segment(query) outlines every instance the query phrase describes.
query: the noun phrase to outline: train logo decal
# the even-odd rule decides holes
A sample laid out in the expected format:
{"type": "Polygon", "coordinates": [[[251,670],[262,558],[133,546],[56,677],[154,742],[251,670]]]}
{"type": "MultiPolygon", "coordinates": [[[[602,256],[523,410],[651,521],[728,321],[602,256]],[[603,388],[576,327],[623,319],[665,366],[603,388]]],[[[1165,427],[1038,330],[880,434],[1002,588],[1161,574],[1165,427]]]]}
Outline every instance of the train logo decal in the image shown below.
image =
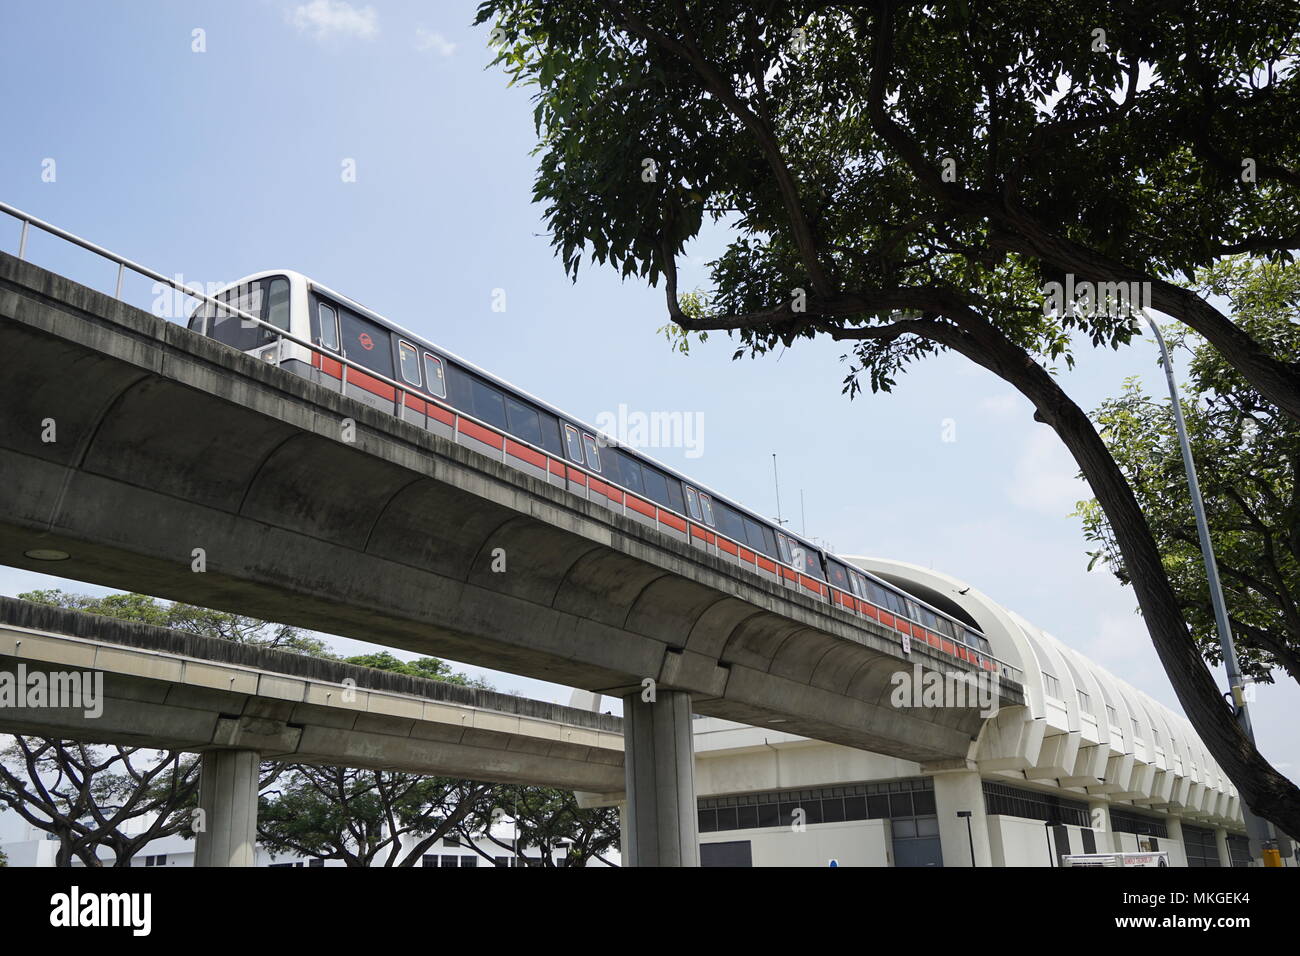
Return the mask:
{"type": "Polygon", "coordinates": [[[368,351],[373,350],[374,346],[374,342],[371,336],[368,333],[362,332],[359,337],[359,342],[364,349],[368,351]]]}

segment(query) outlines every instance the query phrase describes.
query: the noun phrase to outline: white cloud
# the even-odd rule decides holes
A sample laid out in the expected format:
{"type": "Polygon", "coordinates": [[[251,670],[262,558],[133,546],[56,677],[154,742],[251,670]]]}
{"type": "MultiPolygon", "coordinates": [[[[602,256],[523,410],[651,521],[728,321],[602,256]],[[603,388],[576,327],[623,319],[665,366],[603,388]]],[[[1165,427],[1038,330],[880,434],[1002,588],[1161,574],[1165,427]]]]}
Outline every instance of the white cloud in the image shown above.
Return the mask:
{"type": "Polygon", "coordinates": [[[433,52],[440,56],[445,57],[451,56],[456,51],[456,44],[447,40],[442,34],[422,27],[416,29],[415,48],[422,52],[433,52]]]}
{"type": "Polygon", "coordinates": [[[1073,511],[1078,501],[1091,497],[1088,486],[1076,477],[1079,469],[1055,433],[1045,427],[1034,431],[1012,469],[1008,490],[1009,497],[1019,507],[1061,518],[1073,511]]]}
{"type": "Polygon", "coordinates": [[[1005,416],[1026,408],[1027,404],[1017,392],[1006,392],[996,395],[986,397],[980,400],[977,407],[982,411],[995,416],[1005,416]]]}
{"type": "Polygon", "coordinates": [[[338,38],[374,39],[378,32],[377,12],[370,6],[358,9],[344,0],[311,0],[311,2],[297,6],[288,15],[289,21],[302,32],[312,34],[316,40],[325,41],[338,38]]]}

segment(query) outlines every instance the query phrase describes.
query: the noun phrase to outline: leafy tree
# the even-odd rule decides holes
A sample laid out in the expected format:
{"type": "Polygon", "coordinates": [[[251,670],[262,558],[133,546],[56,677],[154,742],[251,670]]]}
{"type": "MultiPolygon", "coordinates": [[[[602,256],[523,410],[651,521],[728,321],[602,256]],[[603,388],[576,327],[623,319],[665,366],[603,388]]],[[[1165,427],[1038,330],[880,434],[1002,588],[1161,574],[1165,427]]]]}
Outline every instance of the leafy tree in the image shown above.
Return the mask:
{"type": "MultiPolygon", "coordinates": [[[[1174,332],[1170,339],[1190,354],[1189,383],[1183,390],[1183,409],[1242,670],[1256,681],[1271,682],[1275,666],[1300,681],[1300,502],[1297,498],[1297,472],[1300,468],[1300,425],[1267,401],[1203,339],[1174,332]]],[[[1172,583],[1201,650],[1210,660],[1220,660],[1220,647],[1178,440],[1168,402],[1149,397],[1137,379],[1130,379],[1121,396],[1104,402],[1094,413],[1105,442],[1129,480],[1154,533],[1172,583]]],[[[1201,274],[1202,293],[1227,298],[1238,321],[1275,354],[1300,357],[1300,327],[1294,320],[1300,300],[1300,266],[1233,258],[1201,274]]],[[[1092,560],[1105,560],[1122,582],[1130,578],[1103,511],[1094,500],[1082,503],[1079,510],[1088,539],[1099,544],[1092,560]]]]}
{"type": "Polygon", "coordinates": [[[439,839],[456,832],[457,825],[491,794],[492,785],[396,772],[305,766],[294,766],[278,788],[263,795],[259,809],[259,840],[266,849],[342,861],[349,866],[414,866],[439,839]]]}
{"type": "Polygon", "coordinates": [[[493,686],[483,678],[472,678],[453,669],[452,665],[440,659],[429,657],[422,657],[410,662],[404,662],[387,651],[354,656],[343,659],[345,663],[385,670],[417,677],[445,682],[487,690],[492,690],[493,686]]]}
{"type": "Polygon", "coordinates": [[[102,848],[111,851],[115,867],[129,867],[135,854],[149,842],[176,833],[190,833],[191,811],[197,801],[198,759],[190,755],[144,748],[95,746],[71,741],[15,736],[12,745],[0,752],[0,806],[12,809],[31,825],[54,835],[59,841],[56,866],[70,866],[74,857],[90,868],[103,865],[97,851],[102,848]],[[138,833],[126,834],[126,825],[133,820],[143,820],[148,824],[138,833]]]}
{"type": "Polygon", "coordinates": [[[523,857],[526,850],[534,848],[539,851],[536,864],[545,867],[584,867],[593,860],[609,863],[604,854],[619,845],[621,829],[616,807],[580,808],[574,793],[566,790],[531,786],[500,786],[489,800],[478,805],[475,812],[463,820],[458,828],[463,839],[487,860],[494,860],[475,841],[475,833],[504,850],[523,857]],[[492,832],[493,825],[507,817],[514,821],[515,836],[509,841],[492,832]],[[565,851],[561,857],[558,852],[562,847],[565,851]]]}
{"type": "Polygon", "coordinates": [[[0,867],[6,867],[8,863],[7,855],[5,854],[3,850],[0,850],[0,867]]]}
{"type": "Polygon", "coordinates": [[[139,593],[113,594],[103,597],[69,593],[54,589],[32,591],[18,595],[22,599],[50,606],[82,611],[134,622],[166,627],[239,643],[290,651],[323,658],[333,658],[323,641],[289,625],[274,624],[241,615],[176,602],[164,603],[153,597],[139,593]]]}
{"type": "MultiPolygon", "coordinates": [[[[59,836],[58,865],[69,865],[74,856],[88,866],[100,866],[97,847],[112,849],[116,866],[129,866],[133,855],[152,840],[175,833],[191,836],[191,809],[197,804],[198,758],[170,751],[89,745],[73,741],[20,737],[0,757],[0,805],[12,807],[33,825],[59,836]],[[127,820],[153,818],[141,834],[127,836],[121,831],[127,820]]],[[[332,838],[325,832],[308,839],[311,825],[347,824],[332,835],[344,845],[353,828],[364,836],[360,855],[368,859],[398,844],[374,839],[373,833],[391,826],[390,814],[405,821],[400,833],[416,833],[443,811],[453,817],[470,811],[483,786],[464,782],[367,771],[285,765],[269,761],[262,764],[263,791],[282,773],[287,775],[278,803],[263,799],[268,848],[305,847],[332,838]],[[457,800],[466,800],[465,809],[457,811],[457,800]]],[[[48,589],[21,594],[19,598],[47,605],[184,630],[211,637],[329,657],[323,642],[292,627],[179,603],[166,604],[143,594],[115,594],[100,598],[48,589]]],[[[350,659],[353,663],[491,689],[482,679],[470,679],[436,658],[422,658],[408,664],[385,652],[350,659]]],[[[346,859],[359,854],[341,845],[334,856],[314,849],[312,855],[346,859]]]]}
{"type": "Polygon", "coordinates": [[[1285,416],[1300,417],[1300,368],[1188,285],[1195,270],[1244,251],[1283,260],[1300,244],[1300,74],[1300,7],[1292,3],[1124,0],[1105,5],[1039,0],[928,4],[889,0],[806,0],[788,3],[487,0],[478,9],[511,81],[535,86],[539,170],[534,189],[566,271],[575,276],[584,255],[663,287],[677,346],[687,334],[723,330],[739,338],[738,357],[822,334],[851,344],[844,390],[887,389],[910,362],[954,350],[1014,386],[1071,451],[1108,521],[1158,654],[1191,722],[1251,808],[1300,836],[1300,790],[1267,763],[1233,720],[1196,644],[1135,494],[1088,417],[1052,377],[1055,364],[1073,365],[1076,342],[1119,348],[1139,332],[1130,303],[1119,299],[1120,283],[1138,283],[1139,297],[1196,332],[1285,416]],[[733,236],[711,267],[709,289],[678,290],[677,260],[708,218],[733,236]],[[1046,282],[1098,284],[1083,307],[1048,297],[1046,282]]]}

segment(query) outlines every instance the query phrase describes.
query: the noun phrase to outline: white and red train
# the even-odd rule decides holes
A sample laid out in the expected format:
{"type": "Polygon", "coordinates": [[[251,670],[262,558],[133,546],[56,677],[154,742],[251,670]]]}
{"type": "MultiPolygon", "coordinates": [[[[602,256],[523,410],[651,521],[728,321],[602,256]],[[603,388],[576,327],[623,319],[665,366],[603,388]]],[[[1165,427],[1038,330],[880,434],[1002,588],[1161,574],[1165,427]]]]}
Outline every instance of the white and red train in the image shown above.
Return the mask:
{"type": "Polygon", "coordinates": [[[993,656],[987,639],[973,627],[829,553],[635,449],[617,445],[585,423],[476,366],[424,340],[344,296],[294,271],[276,270],[251,275],[217,292],[214,298],[259,318],[265,325],[254,324],[206,302],[193,311],[188,326],[240,351],[258,356],[501,461],[737,563],[759,575],[883,624],[911,641],[919,641],[983,669],[1015,676],[993,656]]]}

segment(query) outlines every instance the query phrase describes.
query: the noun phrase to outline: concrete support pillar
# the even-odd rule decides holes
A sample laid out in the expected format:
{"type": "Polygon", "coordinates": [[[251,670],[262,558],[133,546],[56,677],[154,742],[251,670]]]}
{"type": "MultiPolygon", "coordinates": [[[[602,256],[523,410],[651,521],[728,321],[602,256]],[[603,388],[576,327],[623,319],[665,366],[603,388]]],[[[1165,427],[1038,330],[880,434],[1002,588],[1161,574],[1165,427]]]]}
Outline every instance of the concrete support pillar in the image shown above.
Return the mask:
{"type": "Polygon", "coordinates": [[[1170,814],[1166,819],[1166,826],[1169,844],[1176,844],[1176,848],[1172,845],[1166,846],[1164,842],[1159,842],[1160,849],[1169,851],[1171,866],[1187,866],[1186,853],[1181,818],[1170,814]]]}
{"type": "Polygon", "coordinates": [[[630,866],[628,804],[620,801],[617,805],[619,818],[620,836],[620,858],[622,866],[630,866]]]}
{"type": "Polygon", "coordinates": [[[989,867],[993,866],[981,777],[976,770],[942,771],[933,775],[935,798],[944,867],[989,867]],[[959,817],[958,813],[968,811],[971,817],[959,817]]]}
{"type": "Polygon", "coordinates": [[[249,750],[212,750],[201,754],[199,797],[203,829],[196,834],[195,865],[202,867],[234,867],[255,865],[255,846],[258,802],[260,754],[249,750]]]}
{"type": "Polygon", "coordinates": [[[1099,853],[1118,851],[1109,814],[1109,801],[1094,799],[1088,802],[1089,807],[1090,825],[1095,832],[1096,848],[1099,853]]]}
{"type": "Polygon", "coordinates": [[[1223,827],[1217,827],[1213,830],[1220,868],[1231,868],[1233,865],[1227,839],[1228,835],[1228,831],[1223,827]]]}
{"type": "Polygon", "coordinates": [[[627,808],[627,864],[634,866],[699,866],[698,817],[694,781],[694,763],[690,695],[686,692],[658,690],[655,702],[644,702],[639,692],[623,698],[627,808]]]}

